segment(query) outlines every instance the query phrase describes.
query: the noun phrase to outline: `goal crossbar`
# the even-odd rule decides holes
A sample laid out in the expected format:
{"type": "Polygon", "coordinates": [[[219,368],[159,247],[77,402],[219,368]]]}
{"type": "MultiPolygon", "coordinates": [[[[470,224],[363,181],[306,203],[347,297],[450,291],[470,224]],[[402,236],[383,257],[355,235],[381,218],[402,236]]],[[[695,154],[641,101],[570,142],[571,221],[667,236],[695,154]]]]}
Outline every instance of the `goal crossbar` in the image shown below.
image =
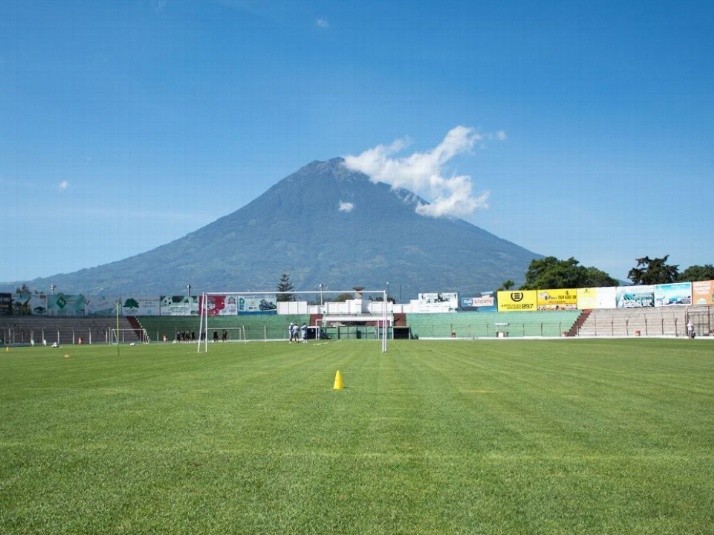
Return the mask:
{"type": "Polygon", "coordinates": [[[110,335],[109,342],[110,344],[115,345],[122,343],[139,341],[139,342],[148,344],[150,340],[146,329],[123,328],[118,329],[110,328],[109,335],[110,335]]]}

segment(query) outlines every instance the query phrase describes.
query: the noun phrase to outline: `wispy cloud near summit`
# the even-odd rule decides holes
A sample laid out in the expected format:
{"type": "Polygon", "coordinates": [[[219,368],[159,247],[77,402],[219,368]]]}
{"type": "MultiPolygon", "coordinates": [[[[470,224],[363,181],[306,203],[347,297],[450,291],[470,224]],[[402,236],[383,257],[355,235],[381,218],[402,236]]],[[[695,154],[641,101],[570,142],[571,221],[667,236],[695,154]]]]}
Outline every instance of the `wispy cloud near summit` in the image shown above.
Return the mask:
{"type": "Polygon", "coordinates": [[[425,152],[416,152],[406,157],[394,157],[409,145],[408,139],[395,140],[390,146],[379,145],[356,156],[344,156],[344,165],[350,169],[360,171],[368,175],[372,181],[390,184],[393,188],[402,187],[411,190],[430,200],[430,204],[421,205],[416,209],[419,214],[436,217],[447,216],[461,217],[469,215],[479,208],[487,208],[488,191],[477,195],[473,195],[471,177],[467,175],[445,176],[445,165],[456,156],[470,151],[477,142],[486,139],[505,139],[505,133],[501,132],[495,136],[484,136],[470,127],[458,126],[449,131],[443,140],[434,148],[425,152]]]}

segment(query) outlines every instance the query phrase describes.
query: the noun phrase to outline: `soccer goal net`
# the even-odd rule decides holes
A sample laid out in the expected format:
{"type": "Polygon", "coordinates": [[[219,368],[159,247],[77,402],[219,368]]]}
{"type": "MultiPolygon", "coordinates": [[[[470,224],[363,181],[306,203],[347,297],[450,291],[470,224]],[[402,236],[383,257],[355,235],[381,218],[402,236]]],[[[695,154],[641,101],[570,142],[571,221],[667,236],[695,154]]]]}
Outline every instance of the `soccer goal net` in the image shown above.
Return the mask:
{"type": "MultiPolygon", "coordinates": [[[[316,290],[281,292],[277,291],[215,292],[204,292],[199,301],[200,322],[197,351],[208,351],[209,342],[223,341],[225,315],[244,315],[248,317],[260,314],[271,315],[270,327],[262,327],[267,330],[261,338],[265,341],[306,341],[314,338],[321,339],[330,329],[348,338],[379,341],[382,352],[386,352],[388,335],[394,320],[393,315],[388,312],[387,291],[356,288],[352,290],[326,290],[321,288],[319,292],[319,304],[309,305],[309,300],[317,295],[316,290]],[[279,308],[278,298],[280,294],[290,294],[299,302],[301,297],[308,298],[301,302],[309,307],[300,313],[286,312],[278,313],[279,308]],[[327,302],[330,295],[353,294],[355,298],[344,303],[327,302]],[[301,326],[294,335],[290,328],[297,315],[301,316],[301,326]],[[274,336],[275,328],[280,321],[280,314],[287,314],[284,325],[279,326],[279,336],[274,336]]],[[[256,326],[253,321],[250,327],[242,326],[242,331],[229,332],[229,341],[240,341],[257,340],[254,333],[256,326]],[[250,330],[250,336],[245,335],[250,330]]]]}
{"type": "Polygon", "coordinates": [[[110,338],[109,343],[114,345],[122,343],[134,343],[139,342],[148,344],[150,340],[146,329],[118,329],[112,328],[110,331],[110,338]]]}

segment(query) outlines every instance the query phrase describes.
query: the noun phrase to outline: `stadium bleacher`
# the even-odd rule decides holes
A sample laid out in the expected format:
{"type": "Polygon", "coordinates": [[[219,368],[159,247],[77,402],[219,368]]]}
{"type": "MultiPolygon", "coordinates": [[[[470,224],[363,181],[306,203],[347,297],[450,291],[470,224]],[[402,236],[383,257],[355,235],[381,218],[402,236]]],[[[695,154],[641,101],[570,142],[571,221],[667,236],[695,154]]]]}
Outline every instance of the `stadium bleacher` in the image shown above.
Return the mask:
{"type": "MultiPolygon", "coordinates": [[[[489,312],[411,313],[400,319],[411,338],[451,338],[468,339],[510,337],[548,337],[575,336],[588,337],[685,336],[687,320],[693,317],[697,336],[711,336],[714,323],[714,312],[708,307],[682,307],[610,309],[596,309],[588,311],[489,312]]],[[[13,344],[47,343],[72,344],[81,343],[109,343],[111,331],[117,328],[116,317],[85,316],[80,317],[30,316],[0,316],[0,343],[13,344]]],[[[255,340],[288,340],[288,324],[293,322],[299,325],[314,323],[308,315],[247,315],[210,317],[208,325],[209,341],[215,331],[220,341],[225,329],[228,341],[255,340]]],[[[145,329],[150,341],[176,341],[178,332],[198,336],[201,319],[197,316],[141,316],[119,318],[122,342],[139,342],[141,329],[145,329]]],[[[349,324],[339,327],[324,328],[323,332],[335,339],[375,339],[378,335],[375,328],[349,324]]]]}
{"type": "MultiPolygon", "coordinates": [[[[57,343],[61,345],[84,343],[109,343],[111,331],[117,327],[116,317],[102,317],[98,316],[86,317],[29,316],[13,315],[0,317],[0,332],[5,343],[24,345],[32,343],[42,344],[44,339],[48,344],[57,343]]],[[[132,327],[127,318],[119,317],[119,329],[126,329],[124,341],[131,342],[139,341],[139,337],[132,331],[132,327]]]]}
{"type": "MultiPolygon", "coordinates": [[[[208,318],[208,332],[209,340],[213,338],[213,331],[217,332],[220,340],[225,329],[230,341],[241,340],[244,335],[246,340],[288,340],[288,325],[292,322],[299,324],[306,323],[309,318],[305,315],[272,315],[263,314],[259,315],[213,316],[208,318]]],[[[142,316],[136,318],[142,328],[146,329],[151,341],[159,341],[174,341],[178,332],[198,333],[200,329],[200,318],[196,316],[142,316]]]]}
{"type": "Polygon", "coordinates": [[[468,312],[437,314],[408,314],[407,321],[411,328],[412,336],[423,338],[448,338],[517,337],[555,337],[569,331],[581,313],[577,311],[512,312],[503,313],[491,312],[468,312]]]}
{"type": "Polygon", "coordinates": [[[593,309],[577,333],[580,336],[685,336],[686,330],[688,307],[665,307],[660,308],[593,309]]]}

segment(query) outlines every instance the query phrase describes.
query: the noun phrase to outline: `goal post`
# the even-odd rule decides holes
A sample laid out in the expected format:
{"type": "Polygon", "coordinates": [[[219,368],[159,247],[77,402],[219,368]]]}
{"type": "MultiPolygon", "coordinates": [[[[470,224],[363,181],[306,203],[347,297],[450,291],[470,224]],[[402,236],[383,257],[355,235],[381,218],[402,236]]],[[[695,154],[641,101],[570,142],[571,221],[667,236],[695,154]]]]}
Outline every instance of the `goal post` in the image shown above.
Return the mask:
{"type": "MultiPolygon", "coordinates": [[[[387,343],[389,328],[393,324],[393,320],[388,314],[387,289],[377,290],[354,289],[350,290],[327,290],[320,288],[322,323],[311,327],[325,327],[326,321],[346,321],[371,322],[376,325],[376,338],[380,341],[381,353],[387,352],[387,343]],[[324,294],[329,295],[354,294],[382,296],[380,313],[350,314],[340,314],[326,315],[322,306],[322,299],[324,294]]],[[[204,352],[208,352],[208,343],[212,338],[209,323],[209,299],[213,297],[223,297],[228,296],[245,297],[288,295],[306,295],[313,296],[318,292],[314,290],[294,291],[283,291],[258,290],[254,291],[236,291],[202,292],[199,308],[200,322],[197,346],[197,353],[201,352],[202,347],[204,352]]],[[[243,331],[243,341],[247,342],[244,329],[243,331]]]]}
{"type": "Polygon", "coordinates": [[[110,335],[109,342],[112,345],[116,345],[122,343],[130,343],[139,342],[148,344],[150,340],[146,329],[141,329],[121,328],[119,329],[111,328],[109,334],[110,335]]]}

